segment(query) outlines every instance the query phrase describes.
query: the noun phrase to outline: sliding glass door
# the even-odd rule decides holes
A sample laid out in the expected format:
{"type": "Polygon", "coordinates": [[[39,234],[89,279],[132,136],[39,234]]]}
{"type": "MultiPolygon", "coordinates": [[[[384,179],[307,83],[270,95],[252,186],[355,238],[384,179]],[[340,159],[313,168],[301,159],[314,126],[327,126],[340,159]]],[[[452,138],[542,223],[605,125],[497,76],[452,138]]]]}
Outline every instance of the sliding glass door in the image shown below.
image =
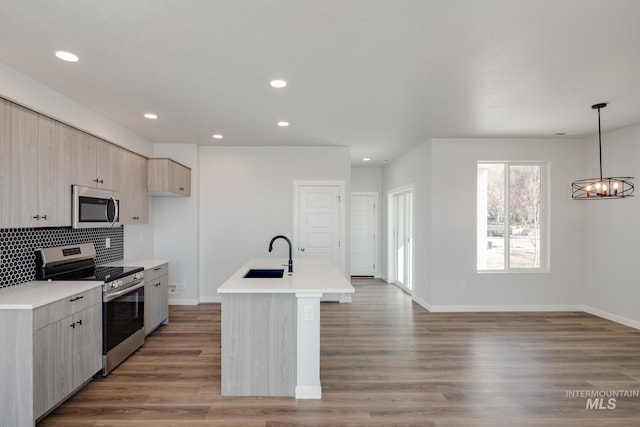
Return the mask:
{"type": "Polygon", "coordinates": [[[413,282],[412,278],[413,266],[413,189],[411,188],[389,193],[389,198],[390,216],[389,214],[390,246],[390,277],[391,281],[409,292],[413,291],[413,282]]]}

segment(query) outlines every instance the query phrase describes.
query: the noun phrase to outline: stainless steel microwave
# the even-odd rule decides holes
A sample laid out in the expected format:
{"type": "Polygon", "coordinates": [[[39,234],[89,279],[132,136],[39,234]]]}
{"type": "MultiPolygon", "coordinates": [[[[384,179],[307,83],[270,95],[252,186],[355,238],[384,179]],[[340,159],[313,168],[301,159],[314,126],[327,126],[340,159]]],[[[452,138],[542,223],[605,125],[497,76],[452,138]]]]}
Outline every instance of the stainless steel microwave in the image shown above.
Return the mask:
{"type": "Polygon", "coordinates": [[[119,226],[119,210],[120,206],[118,193],[114,191],[81,186],[77,185],[72,185],[72,228],[91,228],[119,226]]]}

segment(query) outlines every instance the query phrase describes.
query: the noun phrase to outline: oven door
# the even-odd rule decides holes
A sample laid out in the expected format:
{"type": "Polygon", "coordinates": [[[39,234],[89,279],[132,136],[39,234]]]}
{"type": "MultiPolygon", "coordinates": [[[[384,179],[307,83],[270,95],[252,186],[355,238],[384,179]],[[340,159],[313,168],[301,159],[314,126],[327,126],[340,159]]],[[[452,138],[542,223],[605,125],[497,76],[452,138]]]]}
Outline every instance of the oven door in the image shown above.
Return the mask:
{"type": "Polygon", "coordinates": [[[105,295],[103,301],[103,354],[105,355],[110,351],[136,333],[144,328],[144,282],[142,281],[132,286],[120,291],[113,292],[105,295]]]}

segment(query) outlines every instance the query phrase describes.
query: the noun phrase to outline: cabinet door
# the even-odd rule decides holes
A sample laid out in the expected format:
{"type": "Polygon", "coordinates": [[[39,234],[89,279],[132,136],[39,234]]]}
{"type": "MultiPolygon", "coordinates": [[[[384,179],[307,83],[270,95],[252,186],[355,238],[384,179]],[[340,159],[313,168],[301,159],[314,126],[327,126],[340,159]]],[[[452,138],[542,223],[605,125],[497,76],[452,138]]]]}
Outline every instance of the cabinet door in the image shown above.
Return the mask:
{"type": "Polygon", "coordinates": [[[145,334],[149,334],[168,317],[168,275],[164,275],[145,282],[145,334]]]}
{"type": "Polygon", "coordinates": [[[10,108],[10,118],[9,155],[8,160],[10,164],[9,174],[10,180],[9,191],[2,200],[2,204],[8,205],[8,219],[7,226],[12,227],[34,227],[39,225],[39,221],[35,218],[38,214],[37,194],[38,188],[38,115],[32,111],[11,103],[10,108]]]}
{"type": "Polygon", "coordinates": [[[73,319],[75,326],[72,345],[73,347],[72,356],[73,360],[72,383],[75,389],[89,379],[95,374],[102,369],[102,304],[96,304],[82,311],[74,316],[73,319]]]}
{"type": "Polygon", "coordinates": [[[190,169],[187,168],[173,161],[169,160],[169,191],[176,193],[181,195],[190,196],[190,169]]]}
{"type": "Polygon", "coordinates": [[[72,374],[72,352],[74,325],[73,316],[69,316],[35,331],[34,348],[35,353],[34,360],[34,410],[36,418],[40,416],[54,406],[67,395],[74,390],[72,374]]]}
{"type": "Polygon", "coordinates": [[[38,203],[38,226],[71,226],[71,201],[70,170],[67,166],[69,162],[70,150],[70,144],[65,138],[65,125],[44,116],[39,116],[38,138],[39,142],[39,164],[38,171],[39,177],[37,197],[38,203]]]}
{"type": "Polygon", "coordinates": [[[96,168],[97,148],[97,143],[95,138],[84,132],[69,126],[63,126],[63,138],[68,141],[70,148],[70,154],[67,158],[68,163],[66,166],[69,170],[70,176],[69,180],[71,185],[80,185],[92,187],[96,187],[97,172],[96,168]]]}
{"type": "Polygon", "coordinates": [[[123,179],[122,174],[122,169],[119,163],[122,154],[119,147],[94,137],[90,137],[96,139],[97,155],[96,165],[97,175],[95,179],[95,187],[117,191],[121,191],[123,179]]]}
{"type": "Polygon", "coordinates": [[[10,227],[11,209],[10,197],[12,190],[12,185],[16,185],[12,177],[13,165],[11,161],[11,150],[12,146],[11,137],[12,128],[11,123],[11,116],[12,108],[9,102],[0,98],[0,202],[0,228],[6,228],[10,227]]]}
{"type": "Polygon", "coordinates": [[[148,222],[148,203],[147,180],[147,159],[143,157],[122,149],[122,168],[125,184],[120,192],[121,204],[120,222],[123,224],[139,224],[148,222]]]}

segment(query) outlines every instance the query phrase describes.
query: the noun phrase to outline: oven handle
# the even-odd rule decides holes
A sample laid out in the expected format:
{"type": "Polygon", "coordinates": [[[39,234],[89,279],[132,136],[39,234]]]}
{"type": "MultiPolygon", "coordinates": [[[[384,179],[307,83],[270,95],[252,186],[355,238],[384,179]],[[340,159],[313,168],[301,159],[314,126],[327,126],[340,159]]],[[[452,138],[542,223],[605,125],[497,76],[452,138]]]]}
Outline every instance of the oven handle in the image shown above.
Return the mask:
{"type": "Polygon", "coordinates": [[[103,300],[105,302],[109,302],[121,296],[130,292],[138,289],[144,286],[144,281],[140,281],[135,285],[128,287],[125,289],[111,293],[105,294],[103,300]]]}

